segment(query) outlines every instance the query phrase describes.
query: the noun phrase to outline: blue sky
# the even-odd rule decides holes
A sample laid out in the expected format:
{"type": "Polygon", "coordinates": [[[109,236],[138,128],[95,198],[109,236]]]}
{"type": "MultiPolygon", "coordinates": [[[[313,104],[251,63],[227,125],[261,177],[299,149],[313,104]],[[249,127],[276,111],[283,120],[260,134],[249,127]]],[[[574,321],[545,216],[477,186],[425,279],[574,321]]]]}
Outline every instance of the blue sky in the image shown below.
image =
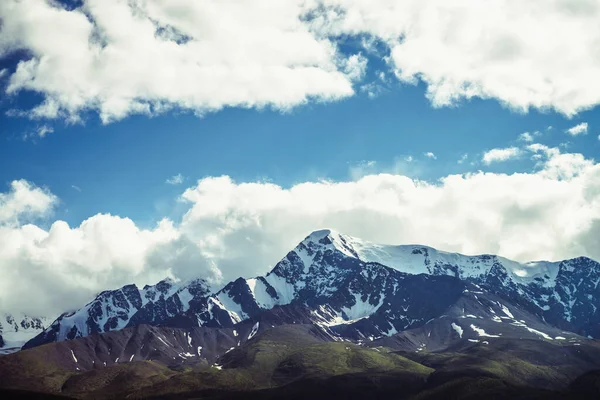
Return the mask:
{"type": "MultiPolygon", "coordinates": [[[[55,130],[44,138],[23,136],[38,129],[40,122],[3,115],[0,119],[3,143],[0,149],[0,178],[4,185],[15,179],[24,179],[49,188],[62,200],[55,214],[74,226],[95,213],[110,213],[129,217],[143,226],[154,225],[161,217],[178,215],[186,208],[176,201],[183,189],[202,177],[227,175],[240,182],[266,180],[287,187],[301,182],[322,179],[341,181],[352,179],[350,168],[370,161],[377,162],[369,171],[390,170],[398,162],[411,155],[413,162],[403,162],[399,172],[411,177],[432,181],[447,175],[480,170],[508,173],[533,169],[533,162],[527,158],[487,166],[481,163],[482,153],[490,149],[519,145],[518,136],[524,132],[543,132],[538,141],[552,147],[567,144],[570,152],[579,152],[590,158],[597,158],[600,146],[594,127],[600,122],[600,111],[593,110],[568,118],[555,112],[516,112],[502,106],[494,99],[475,99],[464,101],[454,107],[434,108],[426,98],[424,85],[394,85],[374,99],[364,93],[336,102],[301,105],[289,111],[242,109],[226,109],[200,118],[188,112],[176,112],[154,117],[136,116],[106,125],[92,116],[82,124],[46,123],[55,130]],[[564,131],[584,121],[589,124],[589,134],[573,138],[564,131]],[[166,185],[166,179],[179,173],[185,178],[182,185],[166,185]],[[465,163],[456,162],[465,154],[469,154],[465,163]],[[424,156],[428,152],[435,153],[436,160],[424,156]]],[[[28,98],[9,101],[11,109],[28,98]]]]}
{"type": "Polygon", "coordinates": [[[55,314],[85,303],[98,291],[130,284],[152,284],[168,276],[177,279],[206,278],[217,286],[232,279],[265,273],[312,230],[329,228],[379,244],[421,244],[465,254],[496,254],[519,261],[558,260],[584,255],[600,260],[600,113],[599,2],[592,0],[531,0],[526,2],[465,0],[458,8],[442,0],[247,0],[229,1],[7,0],[0,1],[0,271],[0,310],[16,308],[37,315],[55,314]],[[20,300],[23,290],[39,294],[25,307],[20,300]]]}

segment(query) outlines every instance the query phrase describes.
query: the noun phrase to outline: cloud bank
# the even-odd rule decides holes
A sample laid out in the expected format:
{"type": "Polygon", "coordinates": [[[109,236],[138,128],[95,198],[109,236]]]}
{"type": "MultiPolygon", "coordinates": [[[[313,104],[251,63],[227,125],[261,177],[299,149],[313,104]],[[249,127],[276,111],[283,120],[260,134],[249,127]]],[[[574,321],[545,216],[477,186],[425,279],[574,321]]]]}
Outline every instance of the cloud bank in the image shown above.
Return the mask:
{"type": "Polygon", "coordinates": [[[84,304],[97,292],[133,282],[142,285],[170,276],[185,280],[202,276],[217,284],[241,276],[251,276],[265,273],[311,231],[327,227],[374,242],[397,244],[418,243],[467,254],[492,253],[523,261],[540,259],[555,260],[584,255],[600,259],[600,165],[578,154],[562,153],[557,149],[534,143],[522,150],[538,157],[538,170],[527,173],[502,174],[481,172],[446,176],[434,183],[416,180],[397,174],[371,174],[346,182],[315,181],[298,184],[288,188],[265,182],[236,182],[226,176],[205,178],[183,191],[180,198],[190,206],[180,221],[164,219],[151,229],[142,229],[128,218],[106,214],[95,215],[73,227],[58,219],[45,230],[35,220],[49,220],[58,199],[47,190],[25,181],[14,181],[0,200],[0,309],[26,308],[26,312],[55,316],[64,310],[84,304]]]}
{"type": "Polygon", "coordinates": [[[88,111],[96,112],[105,124],[135,114],[155,115],[174,109],[193,112],[200,115],[227,107],[270,107],[283,110],[311,101],[332,101],[354,95],[356,86],[374,94],[363,81],[368,59],[359,53],[347,54],[339,49],[344,37],[358,38],[364,45],[364,53],[383,61],[401,83],[425,82],[427,96],[435,107],[449,106],[474,97],[494,99],[515,110],[552,109],[569,116],[593,107],[600,103],[600,59],[598,55],[600,4],[595,0],[497,0],[483,4],[478,0],[468,0],[451,4],[443,0],[291,0],[279,2],[264,0],[221,1],[153,0],[82,0],[81,5],[53,0],[7,0],[0,2],[0,59],[23,49],[28,56],[19,62],[15,70],[0,70],[7,95],[28,91],[41,94],[44,100],[31,110],[12,110],[11,115],[27,115],[32,118],[79,120],[88,111]]]}

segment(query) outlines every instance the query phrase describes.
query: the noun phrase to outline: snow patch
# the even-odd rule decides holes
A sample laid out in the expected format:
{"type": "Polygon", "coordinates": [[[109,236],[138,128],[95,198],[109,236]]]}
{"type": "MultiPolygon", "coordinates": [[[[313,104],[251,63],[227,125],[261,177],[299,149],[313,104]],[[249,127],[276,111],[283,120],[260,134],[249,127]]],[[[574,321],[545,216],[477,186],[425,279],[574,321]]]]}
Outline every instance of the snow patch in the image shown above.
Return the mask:
{"type": "Polygon", "coordinates": [[[161,342],[167,346],[172,347],[174,347],[171,344],[167,343],[164,339],[159,336],[156,337],[161,341],[161,342]]]}
{"type": "Polygon", "coordinates": [[[506,306],[502,304],[500,304],[501,307],[503,312],[510,318],[514,319],[515,318],[514,316],[506,306]]]}
{"type": "Polygon", "coordinates": [[[248,336],[247,340],[249,340],[255,336],[258,331],[259,327],[259,322],[256,322],[253,327],[249,335],[248,336]]]}
{"type": "Polygon", "coordinates": [[[71,350],[72,357],[75,362],[77,363],[78,361],[75,355],[73,350],[71,350]]]}
{"type": "Polygon", "coordinates": [[[481,337],[489,337],[496,338],[501,337],[498,335],[494,335],[486,333],[484,329],[479,328],[476,326],[472,324],[470,326],[472,330],[473,330],[481,337]]]}
{"type": "Polygon", "coordinates": [[[460,338],[462,338],[463,332],[463,328],[458,325],[454,323],[451,324],[451,325],[454,330],[456,331],[460,338]]]}

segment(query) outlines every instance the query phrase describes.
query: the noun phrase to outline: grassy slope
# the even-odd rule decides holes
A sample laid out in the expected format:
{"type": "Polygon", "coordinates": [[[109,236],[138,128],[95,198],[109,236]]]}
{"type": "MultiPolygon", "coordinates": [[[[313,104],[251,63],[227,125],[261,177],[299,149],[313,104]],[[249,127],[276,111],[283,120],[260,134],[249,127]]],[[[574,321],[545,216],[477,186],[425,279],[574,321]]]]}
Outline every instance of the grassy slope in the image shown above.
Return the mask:
{"type": "Polygon", "coordinates": [[[52,346],[42,346],[33,351],[22,351],[9,355],[0,357],[0,387],[4,389],[20,389],[38,392],[43,392],[58,393],[60,389],[65,381],[75,374],[74,372],[58,367],[51,360],[52,346]]]}

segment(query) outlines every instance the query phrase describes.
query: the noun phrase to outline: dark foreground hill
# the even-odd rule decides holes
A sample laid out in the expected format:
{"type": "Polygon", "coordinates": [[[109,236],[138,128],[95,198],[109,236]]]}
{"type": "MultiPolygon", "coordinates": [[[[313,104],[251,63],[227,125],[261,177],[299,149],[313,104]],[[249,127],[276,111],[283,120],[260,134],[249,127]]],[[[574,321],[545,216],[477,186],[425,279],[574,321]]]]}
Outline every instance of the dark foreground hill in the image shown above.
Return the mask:
{"type": "MultiPolygon", "coordinates": [[[[0,357],[0,385],[6,398],[40,398],[44,395],[83,399],[145,398],[170,399],[205,398],[214,399],[293,399],[370,398],[374,397],[402,399],[554,399],[593,398],[600,395],[600,345],[591,339],[572,344],[567,341],[498,339],[487,344],[461,339],[443,351],[399,351],[373,343],[363,344],[333,340],[316,324],[291,324],[264,328],[241,344],[217,355],[218,349],[237,336],[220,328],[191,331],[193,342],[205,337],[206,356],[191,358],[184,364],[169,361],[188,344],[189,330],[143,326],[46,345],[0,357]],[[154,354],[142,361],[135,361],[136,352],[131,362],[106,364],[97,360],[118,354],[128,354],[126,349],[142,347],[141,338],[147,339],[148,354],[154,354]]],[[[253,325],[247,332],[236,332],[239,337],[252,334],[253,325]]]]}

